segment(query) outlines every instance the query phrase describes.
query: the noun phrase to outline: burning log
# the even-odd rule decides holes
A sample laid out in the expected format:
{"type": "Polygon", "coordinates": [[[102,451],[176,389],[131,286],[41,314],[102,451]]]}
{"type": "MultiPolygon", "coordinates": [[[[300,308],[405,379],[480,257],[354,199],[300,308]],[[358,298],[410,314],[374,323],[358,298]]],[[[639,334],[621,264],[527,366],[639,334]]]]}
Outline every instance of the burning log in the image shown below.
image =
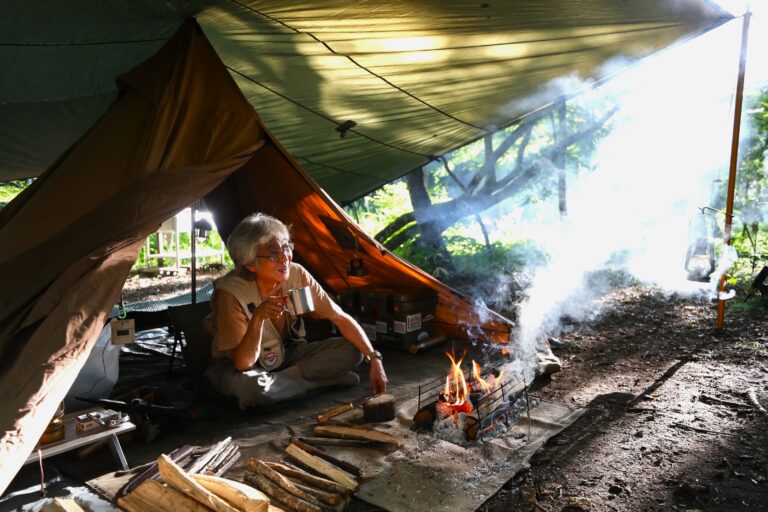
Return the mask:
{"type": "Polygon", "coordinates": [[[193,512],[210,512],[209,508],[172,487],[163,484],[156,480],[145,480],[128,495],[121,497],[117,500],[118,505],[129,512],[170,512],[180,510],[185,510],[193,512]]]}
{"type": "Polygon", "coordinates": [[[169,458],[163,454],[158,460],[158,466],[163,480],[178,490],[217,512],[238,512],[238,510],[230,505],[225,501],[203,487],[187,474],[169,458]]]}
{"type": "Polygon", "coordinates": [[[402,443],[400,439],[392,435],[372,428],[354,425],[344,424],[324,424],[313,427],[313,432],[319,436],[330,437],[345,439],[373,441],[400,447],[402,443]]]}
{"type": "Polygon", "coordinates": [[[355,492],[359,489],[359,485],[357,481],[353,476],[323,459],[308,453],[300,448],[295,443],[290,443],[285,451],[287,455],[297,460],[323,476],[327,477],[340,484],[350,491],[355,492]]]}
{"type": "Polygon", "coordinates": [[[306,444],[294,438],[290,441],[295,444],[304,451],[312,455],[319,457],[336,466],[358,477],[362,476],[360,468],[346,461],[341,460],[329,454],[322,450],[306,444]]]}
{"type": "Polygon", "coordinates": [[[314,487],[321,489],[330,493],[342,494],[346,494],[347,490],[344,486],[334,481],[313,475],[295,467],[284,463],[269,462],[265,462],[266,465],[278,472],[286,476],[303,482],[314,487]]]}
{"type": "Polygon", "coordinates": [[[308,502],[285,490],[268,478],[262,474],[246,471],[245,478],[246,482],[261,490],[270,497],[275,499],[292,511],[297,512],[325,512],[325,508],[308,502]]]}

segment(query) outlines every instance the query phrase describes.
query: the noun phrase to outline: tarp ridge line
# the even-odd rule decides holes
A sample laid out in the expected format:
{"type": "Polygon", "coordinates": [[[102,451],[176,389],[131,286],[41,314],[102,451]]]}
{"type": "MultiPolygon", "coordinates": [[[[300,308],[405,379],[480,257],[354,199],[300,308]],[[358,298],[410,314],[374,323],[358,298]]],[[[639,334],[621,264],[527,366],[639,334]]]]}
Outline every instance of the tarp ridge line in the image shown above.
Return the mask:
{"type": "Polygon", "coordinates": [[[327,43],[314,34],[310,32],[301,31],[292,27],[286,23],[264,13],[237,0],[229,0],[232,2],[257,14],[282,25],[298,34],[305,34],[324,46],[332,53],[347,58],[351,63],[395,89],[436,112],[457,122],[484,132],[485,133],[491,133],[488,129],[463,120],[433,105],[394,83],[363,65],[358,62],[350,55],[338,52],[327,43]]]}
{"type": "MultiPolygon", "coordinates": [[[[326,115],[291,98],[281,93],[261,82],[225,64],[226,68],[234,73],[251,82],[296,105],[338,126],[340,123],[326,115]]],[[[404,152],[428,159],[430,156],[394,145],[390,143],[380,140],[354,129],[350,129],[346,132],[352,132],[359,136],[371,141],[398,151],[404,152]]]]}

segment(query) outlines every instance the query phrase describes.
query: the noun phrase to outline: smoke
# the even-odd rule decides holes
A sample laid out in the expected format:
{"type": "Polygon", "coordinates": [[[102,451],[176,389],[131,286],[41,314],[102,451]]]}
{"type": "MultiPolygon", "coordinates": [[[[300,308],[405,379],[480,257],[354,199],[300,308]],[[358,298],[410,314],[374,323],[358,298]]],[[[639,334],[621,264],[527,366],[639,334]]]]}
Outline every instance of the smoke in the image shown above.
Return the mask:
{"type": "MultiPolygon", "coordinates": [[[[540,337],[563,331],[562,319],[585,320],[600,314],[593,302],[611,285],[594,277],[596,271],[617,267],[644,282],[653,283],[673,293],[701,293],[702,287],[687,281],[684,267],[688,238],[688,223],[700,207],[709,205],[713,179],[727,177],[741,24],[729,23],[720,28],[650,59],[622,74],[600,89],[599,94],[609,94],[618,99],[620,107],[609,134],[598,147],[595,170],[574,179],[569,174],[567,216],[562,222],[557,216],[557,199],[544,205],[548,210],[532,217],[525,228],[550,255],[548,264],[535,270],[526,298],[519,307],[518,328],[515,339],[515,373],[526,382],[531,380],[530,360],[535,358],[540,337]]],[[[722,275],[733,263],[733,252],[725,251],[716,272],[722,275]]],[[[551,86],[558,90],[564,83],[569,89],[578,87],[569,76],[564,82],[551,86]]],[[[590,101],[585,95],[576,101],[590,101]]]]}

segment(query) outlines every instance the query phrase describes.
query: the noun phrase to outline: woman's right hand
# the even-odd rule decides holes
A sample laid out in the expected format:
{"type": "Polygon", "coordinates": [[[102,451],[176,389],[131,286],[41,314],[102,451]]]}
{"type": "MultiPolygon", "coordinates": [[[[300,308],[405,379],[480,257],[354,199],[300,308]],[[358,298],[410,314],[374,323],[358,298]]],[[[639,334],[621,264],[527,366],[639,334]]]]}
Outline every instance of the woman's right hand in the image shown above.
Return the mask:
{"type": "Polygon", "coordinates": [[[270,296],[263,300],[255,309],[253,313],[252,319],[258,319],[263,320],[280,318],[286,310],[285,302],[286,298],[285,296],[270,296]]]}

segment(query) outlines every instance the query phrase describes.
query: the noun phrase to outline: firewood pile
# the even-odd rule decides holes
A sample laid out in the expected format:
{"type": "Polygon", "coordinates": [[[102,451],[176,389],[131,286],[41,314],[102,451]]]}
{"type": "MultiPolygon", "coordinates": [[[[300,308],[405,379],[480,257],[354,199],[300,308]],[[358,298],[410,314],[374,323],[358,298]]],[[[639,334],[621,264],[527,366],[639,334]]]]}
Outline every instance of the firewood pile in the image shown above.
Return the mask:
{"type": "Polygon", "coordinates": [[[363,477],[360,468],[329,453],[320,447],[324,445],[358,448],[395,449],[401,446],[401,440],[385,432],[369,427],[337,421],[329,421],[315,426],[310,437],[292,437],[283,454],[284,461],[268,461],[250,458],[242,482],[216,476],[222,460],[228,460],[223,454],[230,452],[231,438],[225,439],[184,469],[169,456],[161,455],[156,464],[158,479],[153,478],[151,474],[130,488],[130,492],[118,499],[118,505],[129,512],[168,512],[178,510],[230,512],[240,511],[245,512],[322,512],[343,510],[350,500],[350,495],[358,490],[363,477]]]}

